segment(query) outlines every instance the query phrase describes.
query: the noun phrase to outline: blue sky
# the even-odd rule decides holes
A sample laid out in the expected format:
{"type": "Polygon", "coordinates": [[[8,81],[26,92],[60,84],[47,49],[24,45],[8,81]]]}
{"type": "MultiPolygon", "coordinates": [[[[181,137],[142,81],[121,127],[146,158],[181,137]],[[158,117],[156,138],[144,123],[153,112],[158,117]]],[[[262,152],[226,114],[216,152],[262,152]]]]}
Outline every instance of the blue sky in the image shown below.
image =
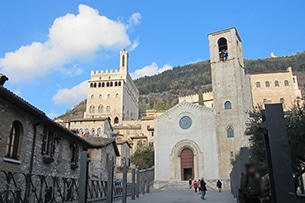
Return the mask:
{"type": "Polygon", "coordinates": [[[158,0],[152,1],[134,0],[130,1],[122,0],[89,0],[85,1],[71,0],[35,0],[30,1],[2,0],[0,4],[0,72],[6,74],[11,79],[4,85],[9,89],[25,99],[52,117],[62,114],[82,100],[86,98],[86,81],[90,78],[90,70],[102,70],[119,68],[119,50],[125,48],[129,50],[129,70],[134,77],[156,74],[172,67],[209,58],[207,34],[230,27],[236,27],[243,41],[244,57],[249,59],[266,58],[273,52],[279,56],[288,55],[305,50],[304,0],[284,1],[250,1],[234,0],[230,1],[194,0],[158,0]]]}

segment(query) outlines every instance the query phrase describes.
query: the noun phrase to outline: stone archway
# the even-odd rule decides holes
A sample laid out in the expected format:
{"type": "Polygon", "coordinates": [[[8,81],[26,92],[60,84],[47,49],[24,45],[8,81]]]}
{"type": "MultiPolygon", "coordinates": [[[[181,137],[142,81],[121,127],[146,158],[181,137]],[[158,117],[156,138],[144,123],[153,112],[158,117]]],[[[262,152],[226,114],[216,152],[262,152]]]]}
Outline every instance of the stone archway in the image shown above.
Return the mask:
{"type": "MultiPolygon", "coordinates": [[[[185,169],[189,169],[192,168],[192,178],[200,177],[200,170],[203,166],[203,158],[202,153],[199,146],[194,142],[190,140],[185,139],[187,140],[182,140],[177,143],[176,144],[173,148],[170,155],[171,159],[170,168],[170,180],[171,182],[175,182],[180,181],[185,179],[184,174],[184,169],[182,165],[183,164],[184,166],[183,156],[185,149],[188,154],[189,158],[191,153],[193,157],[193,164],[192,162],[193,167],[191,167],[185,166],[185,169]]],[[[188,173],[190,172],[185,172],[188,173]]]]}

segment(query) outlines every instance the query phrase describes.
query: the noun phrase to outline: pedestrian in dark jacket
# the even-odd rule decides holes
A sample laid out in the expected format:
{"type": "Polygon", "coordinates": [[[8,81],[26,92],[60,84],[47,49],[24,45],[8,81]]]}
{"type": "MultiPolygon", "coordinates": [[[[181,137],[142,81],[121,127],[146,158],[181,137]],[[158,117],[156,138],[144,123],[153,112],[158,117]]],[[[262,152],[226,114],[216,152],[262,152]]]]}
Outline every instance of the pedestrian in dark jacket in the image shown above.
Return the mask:
{"type": "Polygon", "coordinates": [[[220,193],[222,188],[222,183],[219,179],[216,184],[216,185],[218,189],[220,193]]]}
{"type": "Polygon", "coordinates": [[[205,183],[203,176],[201,180],[200,179],[200,184],[201,198],[203,200],[205,200],[206,191],[207,191],[206,185],[206,181],[205,183]]]}
{"type": "Polygon", "coordinates": [[[192,179],[189,179],[189,188],[192,189],[192,179]]]}
{"type": "Polygon", "coordinates": [[[242,196],[244,203],[259,203],[261,202],[259,198],[260,197],[261,189],[261,181],[259,176],[257,175],[256,170],[254,166],[250,164],[247,164],[246,167],[246,174],[243,175],[241,179],[241,188],[242,196]]]}

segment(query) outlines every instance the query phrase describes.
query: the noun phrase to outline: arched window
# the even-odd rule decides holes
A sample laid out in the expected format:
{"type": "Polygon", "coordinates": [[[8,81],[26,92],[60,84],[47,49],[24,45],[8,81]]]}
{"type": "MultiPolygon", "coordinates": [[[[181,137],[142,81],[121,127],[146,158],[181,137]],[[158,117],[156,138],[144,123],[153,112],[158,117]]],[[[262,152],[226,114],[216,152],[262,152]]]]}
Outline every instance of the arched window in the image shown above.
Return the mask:
{"type": "Polygon", "coordinates": [[[125,56],[123,54],[122,59],[122,65],[124,68],[125,64],[125,56]]]}
{"type": "Polygon", "coordinates": [[[285,80],[284,83],[285,86],[289,86],[289,84],[288,80],[285,80]]]}
{"type": "Polygon", "coordinates": [[[89,111],[89,113],[94,113],[95,112],[95,108],[92,104],[92,106],[90,106],[89,111]]]}
{"type": "Polygon", "coordinates": [[[119,98],[119,94],[117,93],[115,96],[115,98],[119,98]]]}
{"type": "Polygon", "coordinates": [[[113,82],[110,82],[110,87],[114,86],[113,85],[113,82]]]}
{"type": "Polygon", "coordinates": [[[118,84],[118,86],[121,86],[121,81],[119,81],[118,84]]]}
{"type": "Polygon", "coordinates": [[[116,85],[114,86],[118,86],[118,83],[117,82],[113,83],[116,85]]]}
{"type": "Polygon", "coordinates": [[[226,39],[222,37],[222,39],[221,37],[218,41],[219,55],[219,59],[222,61],[224,61],[228,59],[228,50],[227,41],[226,39]]]}
{"type": "Polygon", "coordinates": [[[282,103],[282,105],[285,101],[285,99],[284,98],[280,98],[280,103],[282,103]]]}
{"type": "Polygon", "coordinates": [[[7,143],[6,151],[6,155],[5,157],[13,159],[18,159],[18,150],[21,137],[23,133],[23,128],[22,124],[18,121],[14,121],[11,126],[10,128],[10,132],[7,143]]]}
{"type": "Polygon", "coordinates": [[[90,87],[93,88],[94,84],[93,86],[93,83],[90,83],[90,87]]]}
{"type": "Polygon", "coordinates": [[[109,99],[110,98],[110,94],[107,94],[107,98],[109,99]]]}
{"type": "Polygon", "coordinates": [[[95,129],[93,127],[91,130],[91,135],[93,135],[94,137],[95,133],[95,129]]]}
{"type": "Polygon", "coordinates": [[[95,89],[97,86],[97,84],[95,82],[93,86],[95,89]]]}
{"type": "Polygon", "coordinates": [[[91,99],[94,99],[94,95],[91,95],[91,99]]]}
{"type": "Polygon", "coordinates": [[[227,110],[232,109],[232,106],[230,101],[226,101],[224,104],[224,108],[227,110]]]}
{"type": "Polygon", "coordinates": [[[106,84],[106,85],[108,88],[110,84],[109,83],[108,81],[106,84]]]}
{"type": "Polygon", "coordinates": [[[119,122],[119,118],[117,117],[115,117],[114,122],[116,124],[120,123],[119,122]]]}
{"type": "Polygon", "coordinates": [[[276,80],[274,83],[275,87],[279,87],[279,81],[276,80]]]}
{"type": "Polygon", "coordinates": [[[98,108],[98,113],[103,113],[103,105],[99,105],[98,108]]]}
{"type": "Polygon", "coordinates": [[[232,127],[229,127],[227,130],[227,137],[229,138],[233,138],[234,136],[234,131],[232,127]]]}
{"type": "Polygon", "coordinates": [[[106,112],[109,113],[110,113],[111,109],[111,107],[109,106],[106,107],[106,112]]]}
{"type": "Polygon", "coordinates": [[[102,86],[103,87],[105,87],[105,83],[103,81],[102,86]]]}
{"type": "Polygon", "coordinates": [[[101,83],[99,81],[98,86],[99,87],[101,87],[101,83]]]}
{"type": "Polygon", "coordinates": [[[265,81],[265,87],[270,87],[270,82],[269,81],[265,81]]]}
{"type": "Polygon", "coordinates": [[[101,135],[101,128],[98,128],[97,130],[97,134],[98,136],[101,135]]]}
{"type": "Polygon", "coordinates": [[[102,94],[100,94],[99,97],[99,99],[102,99],[102,94]]]}
{"type": "Polygon", "coordinates": [[[256,83],[256,88],[260,88],[261,86],[260,82],[258,80],[256,83]]]}

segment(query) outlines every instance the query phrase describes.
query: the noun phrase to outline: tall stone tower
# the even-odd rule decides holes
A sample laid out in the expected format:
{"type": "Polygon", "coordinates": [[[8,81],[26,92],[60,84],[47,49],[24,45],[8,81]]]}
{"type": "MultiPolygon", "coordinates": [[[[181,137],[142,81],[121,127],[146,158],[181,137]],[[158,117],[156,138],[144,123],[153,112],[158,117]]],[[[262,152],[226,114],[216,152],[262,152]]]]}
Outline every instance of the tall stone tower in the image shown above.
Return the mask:
{"type": "Polygon", "coordinates": [[[139,92],[132,80],[128,72],[128,52],[124,50],[120,52],[120,66],[119,70],[101,71],[91,71],[91,78],[88,82],[88,87],[87,104],[86,111],[84,117],[87,118],[96,118],[109,117],[114,124],[119,124],[123,120],[137,120],[139,112],[138,104],[139,92]]]}
{"type": "Polygon", "coordinates": [[[242,52],[242,41],[235,27],[218,32],[212,33],[208,35],[210,52],[210,58],[212,77],[212,83],[214,102],[214,107],[216,111],[216,132],[218,145],[219,163],[219,172],[220,178],[228,178],[232,167],[231,162],[235,157],[241,147],[247,145],[248,142],[245,136],[245,126],[247,119],[247,111],[251,109],[251,96],[249,75],[246,75],[244,66],[244,62],[242,52]]]}

